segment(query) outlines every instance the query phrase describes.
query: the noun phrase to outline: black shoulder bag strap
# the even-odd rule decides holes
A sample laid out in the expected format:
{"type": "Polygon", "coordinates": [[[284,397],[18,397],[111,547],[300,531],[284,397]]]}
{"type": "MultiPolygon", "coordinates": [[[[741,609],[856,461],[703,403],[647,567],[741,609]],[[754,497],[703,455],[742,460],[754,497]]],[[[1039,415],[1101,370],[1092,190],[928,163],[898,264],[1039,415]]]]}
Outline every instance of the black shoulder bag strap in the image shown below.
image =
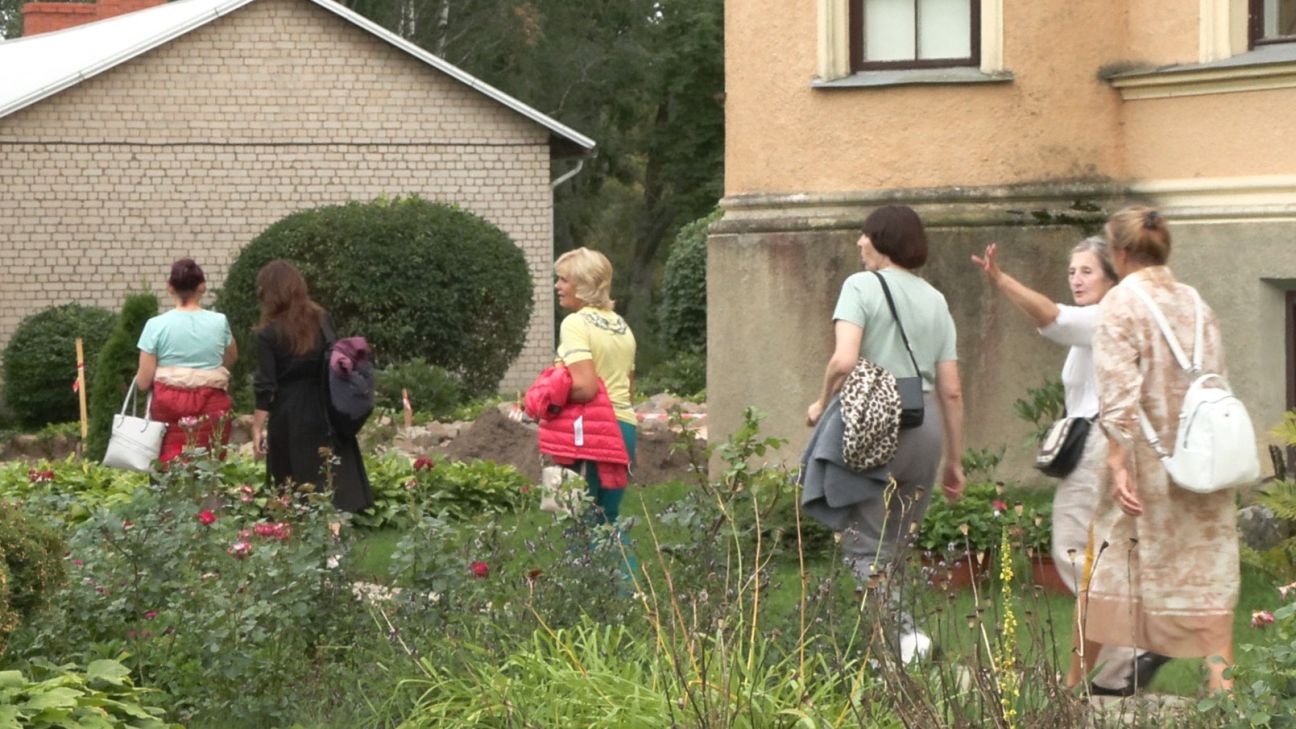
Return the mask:
{"type": "Polygon", "coordinates": [[[336,334],[331,324],[330,318],[327,312],[321,312],[320,327],[323,349],[320,390],[324,416],[330,441],[335,440],[336,435],[331,415],[331,408],[329,387],[330,383],[330,353],[331,347],[337,340],[336,334]]]}
{"type": "Polygon", "coordinates": [[[922,376],[901,321],[896,310],[891,293],[883,275],[877,271],[871,271],[877,278],[883,290],[888,306],[899,331],[901,337],[915,370],[915,375],[919,377],[922,376]]]}

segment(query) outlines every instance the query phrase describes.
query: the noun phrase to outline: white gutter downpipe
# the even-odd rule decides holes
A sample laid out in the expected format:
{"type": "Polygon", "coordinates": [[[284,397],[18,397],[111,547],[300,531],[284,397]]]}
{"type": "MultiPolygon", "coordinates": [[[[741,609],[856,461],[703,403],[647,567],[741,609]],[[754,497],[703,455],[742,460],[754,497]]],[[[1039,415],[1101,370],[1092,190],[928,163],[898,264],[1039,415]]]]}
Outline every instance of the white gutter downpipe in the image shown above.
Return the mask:
{"type": "Polygon", "coordinates": [[[579,173],[583,169],[584,158],[577,160],[577,164],[573,169],[559,177],[551,183],[551,190],[556,190],[556,188],[579,173]]]}

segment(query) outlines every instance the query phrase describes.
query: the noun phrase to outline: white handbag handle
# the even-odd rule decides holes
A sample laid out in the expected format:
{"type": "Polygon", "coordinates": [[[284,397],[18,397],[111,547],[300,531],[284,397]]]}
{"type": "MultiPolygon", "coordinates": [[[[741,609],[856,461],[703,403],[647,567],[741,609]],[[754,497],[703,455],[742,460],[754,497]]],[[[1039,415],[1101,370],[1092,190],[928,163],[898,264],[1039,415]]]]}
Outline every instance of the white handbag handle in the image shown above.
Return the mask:
{"type": "MultiPolygon", "coordinates": [[[[131,415],[136,417],[137,407],[137,400],[136,381],[132,376],[130,385],[121,409],[120,414],[124,416],[128,406],[131,407],[131,415]]],[[[151,422],[151,407],[153,396],[151,388],[146,403],[146,410],[144,418],[146,422],[151,422]]]]}

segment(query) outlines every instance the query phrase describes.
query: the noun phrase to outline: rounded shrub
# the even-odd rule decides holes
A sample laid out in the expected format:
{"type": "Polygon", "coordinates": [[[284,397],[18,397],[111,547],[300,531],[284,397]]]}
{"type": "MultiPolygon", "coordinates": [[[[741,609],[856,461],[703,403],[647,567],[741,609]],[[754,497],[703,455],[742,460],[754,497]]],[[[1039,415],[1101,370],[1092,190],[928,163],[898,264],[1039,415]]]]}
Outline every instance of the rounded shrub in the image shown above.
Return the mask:
{"type": "Polygon", "coordinates": [[[54,590],[66,581],[66,569],[63,559],[65,545],[58,532],[29,520],[14,506],[0,502],[0,654],[9,635],[21,624],[47,603],[54,590]]]}
{"type": "Polygon", "coordinates": [[[708,227],[720,218],[722,211],[716,210],[707,216],[686,225],[679,231],[672,245],[664,271],[662,287],[662,301],[658,313],[661,332],[669,348],[674,351],[703,352],[706,347],[706,270],[707,258],[706,243],[708,227]]]}
{"type": "Polygon", "coordinates": [[[103,459],[110,434],[113,415],[118,412],[138,366],[139,354],[137,343],[147,321],[159,313],[159,300],[152,292],[135,292],[127,295],[112,332],[98,353],[94,376],[88,392],[89,428],[85,454],[87,458],[97,462],[103,459]]]}
{"type": "Polygon", "coordinates": [[[402,391],[408,392],[412,407],[418,411],[432,413],[435,417],[446,415],[465,402],[463,388],[458,379],[441,367],[429,364],[420,357],[405,362],[389,366],[377,372],[375,379],[377,405],[398,410],[403,408],[402,391]]]}
{"type": "MultiPolygon", "coordinates": [[[[330,311],[338,334],[366,336],[380,365],[421,358],[446,370],[463,384],[467,395],[491,394],[523,346],[533,305],[532,282],[523,253],[498,227],[460,208],[411,196],[319,208],[294,213],[270,226],[238,254],[218,298],[217,308],[226,313],[244,351],[250,354],[240,362],[253,362],[248,334],[260,317],[254,279],[264,263],[281,258],[293,262],[305,277],[313,298],[330,311]]],[[[235,373],[240,377],[249,369],[246,364],[235,373]]]]}
{"type": "Polygon", "coordinates": [[[83,338],[88,383],[94,375],[97,356],[112,329],[115,315],[107,310],[70,303],[43,310],[29,316],[20,323],[4,350],[3,363],[6,403],[21,425],[28,427],[38,427],[51,422],[64,422],[79,419],[78,394],[70,387],[76,378],[75,339],[83,338]]]}

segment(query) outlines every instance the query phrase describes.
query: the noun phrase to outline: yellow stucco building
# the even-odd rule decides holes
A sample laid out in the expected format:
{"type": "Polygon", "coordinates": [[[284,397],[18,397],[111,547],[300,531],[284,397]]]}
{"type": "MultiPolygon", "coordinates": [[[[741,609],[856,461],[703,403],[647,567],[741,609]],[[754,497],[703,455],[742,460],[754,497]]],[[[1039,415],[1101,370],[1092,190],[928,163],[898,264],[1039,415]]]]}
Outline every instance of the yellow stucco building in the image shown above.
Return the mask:
{"type": "Polygon", "coordinates": [[[1261,430],[1276,424],[1296,400],[1296,126],[1296,0],[1040,0],[1031,3],[996,0],[745,0],[726,3],[726,180],[723,218],[713,229],[709,245],[709,393],[712,429],[719,437],[732,430],[745,404],[766,412],[766,431],[790,438],[787,455],[798,453],[807,436],[804,408],[815,397],[832,341],[831,312],[842,281],[860,268],[855,243],[861,221],[876,205],[893,202],[914,206],[928,224],[933,250],[923,274],[946,294],[955,315],[967,406],[969,447],[1009,445],[1008,475],[1026,476],[1027,426],[1013,415],[1011,402],[1059,371],[1066,352],[1043,341],[1011,305],[990,291],[968,257],[995,240],[1005,269],[1059,301],[1069,302],[1065,276],[1070,247],[1123,205],[1142,201],[1163,209],[1175,241],[1170,263],[1180,279],[1197,287],[1222,318],[1232,383],[1261,430]]]}

